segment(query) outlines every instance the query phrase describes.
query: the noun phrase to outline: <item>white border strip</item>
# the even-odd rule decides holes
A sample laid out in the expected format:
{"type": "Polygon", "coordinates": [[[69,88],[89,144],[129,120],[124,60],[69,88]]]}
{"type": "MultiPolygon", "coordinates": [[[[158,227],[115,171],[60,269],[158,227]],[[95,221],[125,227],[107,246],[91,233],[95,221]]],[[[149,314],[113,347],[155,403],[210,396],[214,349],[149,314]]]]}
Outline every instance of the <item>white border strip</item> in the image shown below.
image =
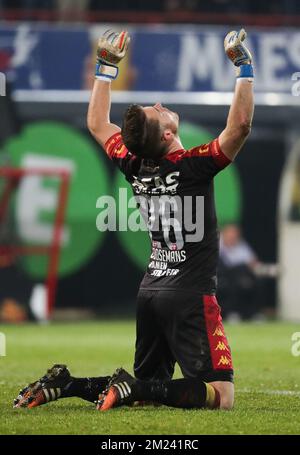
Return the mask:
{"type": "MultiPolygon", "coordinates": [[[[232,103],[233,92],[168,92],[136,91],[112,91],[112,102],[116,103],[133,104],[131,103],[144,104],[152,104],[158,102],[165,104],[192,105],[197,105],[228,106],[232,103]]],[[[17,90],[13,92],[13,98],[16,102],[47,103],[88,103],[90,96],[90,90],[17,90]]],[[[295,97],[290,94],[269,92],[267,93],[255,93],[255,104],[263,106],[296,106],[300,107],[300,97],[295,97]]]]}

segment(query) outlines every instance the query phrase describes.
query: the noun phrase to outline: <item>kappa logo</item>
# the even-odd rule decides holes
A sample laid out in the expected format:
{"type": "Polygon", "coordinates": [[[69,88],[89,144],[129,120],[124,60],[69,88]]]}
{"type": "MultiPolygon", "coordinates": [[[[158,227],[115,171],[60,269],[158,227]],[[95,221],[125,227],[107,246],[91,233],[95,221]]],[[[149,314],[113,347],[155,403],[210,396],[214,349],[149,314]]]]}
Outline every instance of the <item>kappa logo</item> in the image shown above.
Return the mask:
{"type": "Polygon", "coordinates": [[[213,336],[220,336],[220,337],[224,336],[224,334],[220,327],[217,327],[214,333],[213,332],[213,336]]]}
{"type": "Polygon", "coordinates": [[[226,366],[231,364],[231,362],[228,358],[227,356],[221,356],[221,357],[218,363],[218,366],[222,365],[226,365],[226,366]]]}
{"type": "Polygon", "coordinates": [[[107,145],[108,147],[112,147],[116,145],[120,140],[120,139],[119,135],[116,139],[116,137],[114,137],[110,140],[109,141],[107,145]]]}
{"type": "Polygon", "coordinates": [[[120,155],[124,152],[126,148],[125,145],[122,145],[120,148],[116,149],[115,153],[116,155],[120,155]]]}
{"type": "Polygon", "coordinates": [[[199,149],[199,152],[200,154],[207,153],[209,149],[209,146],[207,145],[203,145],[205,146],[201,146],[199,149]]]}
{"type": "Polygon", "coordinates": [[[229,353],[229,348],[226,346],[224,342],[219,341],[215,349],[216,351],[219,350],[223,351],[227,350],[229,353]]]}

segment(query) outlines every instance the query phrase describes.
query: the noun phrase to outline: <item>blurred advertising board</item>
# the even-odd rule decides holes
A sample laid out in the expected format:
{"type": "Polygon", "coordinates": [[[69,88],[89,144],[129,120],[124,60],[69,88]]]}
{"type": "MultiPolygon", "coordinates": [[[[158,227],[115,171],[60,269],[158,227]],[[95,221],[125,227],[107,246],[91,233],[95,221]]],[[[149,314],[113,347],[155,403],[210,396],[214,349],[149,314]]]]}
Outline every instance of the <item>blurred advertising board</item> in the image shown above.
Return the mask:
{"type": "MultiPolygon", "coordinates": [[[[230,27],[182,26],[130,26],[129,31],[132,36],[132,42],[128,57],[122,64],[121,76],[114,84],[115,89],[122,90],[156,91],[231,91],[233,87],[234,73],[231,63],[227,60],[223,50],[223,39],[230,27]]],[[[89,88],[93,72],[93,65],[97,38],[111,25],[95,26],[73,26],[24,24],[12,26],[0,25],[0,71],[6,73],[16,89],[77,90],[89,88]]],[[[264,92],[291,93],[293,82],[292,76],[300,70],[300,32],[295,29],[260,29],[248,28],[248,44],[253,53],[256,77],[256,90],[264,92]]]]}

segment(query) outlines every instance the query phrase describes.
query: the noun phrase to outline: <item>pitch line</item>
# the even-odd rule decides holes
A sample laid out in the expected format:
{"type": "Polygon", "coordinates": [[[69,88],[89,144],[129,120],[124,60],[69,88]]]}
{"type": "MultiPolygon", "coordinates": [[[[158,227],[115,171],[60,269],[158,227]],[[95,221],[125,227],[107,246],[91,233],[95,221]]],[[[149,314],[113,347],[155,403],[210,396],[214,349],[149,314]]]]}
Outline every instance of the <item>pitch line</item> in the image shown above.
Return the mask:
{"type": "Polygon", "coordinates": [[[257,390],[253,389],[253,390],[245,388],[244,389],[240,389],[236,390],[236,393],[255,393],[271,395],[288,396],[299,396],[300,398],[300,391],[288,390],[275,390],[267,389],[257,390]]]}

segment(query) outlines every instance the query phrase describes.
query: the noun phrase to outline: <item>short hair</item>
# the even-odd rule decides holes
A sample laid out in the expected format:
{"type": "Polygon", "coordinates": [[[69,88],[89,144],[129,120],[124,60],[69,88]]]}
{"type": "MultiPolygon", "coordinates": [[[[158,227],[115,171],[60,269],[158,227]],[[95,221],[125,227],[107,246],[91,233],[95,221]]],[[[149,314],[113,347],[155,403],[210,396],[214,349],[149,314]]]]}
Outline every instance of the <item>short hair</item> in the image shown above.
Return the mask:
{"type": "Polygon", "coordinates": [[[125,145],[130,152],[137,156],[148,159],[159,159],[167,152],[167,146],[161,140],[161,127],[158,120],[152,119],[148,119],[144,111],[141,106],[134,104],[129,106],[124,115],[121,133],[125,145]]]}

